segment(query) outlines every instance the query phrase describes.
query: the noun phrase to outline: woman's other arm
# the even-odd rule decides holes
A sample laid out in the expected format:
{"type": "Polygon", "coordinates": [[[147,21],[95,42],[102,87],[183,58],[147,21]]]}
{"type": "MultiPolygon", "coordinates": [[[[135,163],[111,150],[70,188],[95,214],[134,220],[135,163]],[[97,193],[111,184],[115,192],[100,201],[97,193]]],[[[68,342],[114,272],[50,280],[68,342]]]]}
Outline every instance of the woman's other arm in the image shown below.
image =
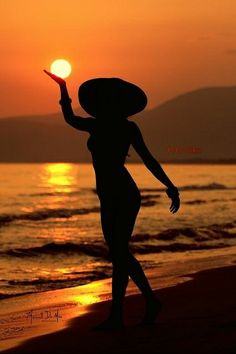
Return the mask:
{"type": "Polygon", "coordinates": [[[154,176],[168,188],[175,187],[164,171],[161,166],[148,149],[144,141],[140,130],[137,125],[133,122],[132,123],[132,144],[134,148],[139,155],[142,159],[146,167],[151,171],[154,176]]]}
{"type": "Polygon", "coordinates": [[[166,192],[168,197],[172,199],[172,204],[170,208],[171,212],[175,212],[179,209],[180,203],[178,189],[174,185],[164,171],[161,166],[158,162],[153,156],[147,147],[144,141],[140,130],[137,125],[133,122],[131,122],[132,126],[131,131],[131,139],[132,145],[136,151],[142,159],[145,165],[158,180],[162,183],[168,188],[166,192]]]}

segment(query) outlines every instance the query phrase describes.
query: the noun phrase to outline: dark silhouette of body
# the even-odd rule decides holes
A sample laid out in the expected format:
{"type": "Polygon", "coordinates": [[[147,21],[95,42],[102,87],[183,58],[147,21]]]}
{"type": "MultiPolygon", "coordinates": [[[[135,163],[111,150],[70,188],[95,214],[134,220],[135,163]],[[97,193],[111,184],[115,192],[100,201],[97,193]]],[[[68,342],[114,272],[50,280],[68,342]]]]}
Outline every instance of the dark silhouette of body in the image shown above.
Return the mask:
{"type": "Polygon", "coordinates": [[[126,118],[144,109],[147,102],[146,96],[142,90],[134,85],[118,78],[104,78],[88,80],[79,87],[79,98],[81,106],[92,116],[88,118],[76,117],[73,112],[65,81],[45,70],[48,75],[59,84],[61,92],[61,98],[60,102],[65,120],[69,124],[77,129],[88,132],[90,136],[87,143],[88,149],[91,151],[96,178],[96,190],[100,201],[101,223],[104,236],[109,249],[113,266],[112,283],[112,304],[109,318],[99,325],[96,329],[109,329],[123,327],[122,309],[129,275],[136,284],[144,296],[146,303],[146,312],[142,324],[153,324],[161,306],[149,284],[140,264],[129,250],[129,243],[141,202],[140,192],[131,176],[124,165],[131,144],[137,152],[146,166],[158,180],[168,187],[167,194],[172,200],[170,211],[174,213],[178,210],[180,203],[178,191],[146,146],[143,140],[142,135],[137,125],[126,118]]]}

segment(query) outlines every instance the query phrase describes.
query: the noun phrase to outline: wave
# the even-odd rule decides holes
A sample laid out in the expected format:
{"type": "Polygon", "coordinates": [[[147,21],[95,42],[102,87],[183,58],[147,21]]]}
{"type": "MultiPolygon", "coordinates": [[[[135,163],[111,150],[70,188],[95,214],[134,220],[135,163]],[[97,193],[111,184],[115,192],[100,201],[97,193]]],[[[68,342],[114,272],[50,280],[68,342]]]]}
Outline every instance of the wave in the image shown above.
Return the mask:
{"type": "Polygon", "coordinates": [[[159,194],[154,194],[153,193],[149,194],[141,195],[141,206],[144,207],[150,207],[155,205],[159,203],[158,202],[156,199],[160,198],[162,196],[159,194]]]}
{"type": "Polygon", "coordinates": [[[111,276],[111,271],[110,267],[105,268],[100,271],[96,270],[92,271],[76,272],[72,272],[61,278],[51,278],[53,279],[39,277],[34,279],[22,280],[10,280],[6,283],[11,287],[12,292],[0,292],[0,300],[12,297],[46,291],[83,285],[84,285],[93,281],[99,280],[107,278],[111,276]],[[79,274],[79,276],[75,276],[75,274],[79,274]]]}
{"type": "MultiPolygon", "coordinates": [[[[64,191],[44,192],[40,192],[28,194],[19,194],[23,197],[27,196],[34,197],[54,196],[75,195],[79,195],[85,191],[89,191],[96,194],[96,188],[82,188],[75,190],[66,192],[64,191]]],[[[212,182],[212,183],[204,185],[190,185],[180,186],[177,188],[181,191],[194,190],[209,190],[230,189],[236,189],[236,187],[227,187],[226,185],[215,182],[212,182]]],[[[166,190],[166,187],[162,188],[140,188],[141,192],[145,193],[152,192],[161,192],[166,190]]],[[[151,194],[150,197],[154,197],[155,198],[160,197],[160,195],[156,194],[151,194]]]]}
{"type": "Polygon", "coordinates": [[[197,190],[216,190],[231,189],[235,189],[235,187],[228,187],[225,185],[218,183],[213,182],[213,183],[208,184],[204,185],[188,185],[180,187],[180,191],[197,190]]]}
{"type": "MultiPolygon", "coordinates": [[[[200,185],[194,184],[192,185],[178,186],[179,191],[184,191],[207,190],[219,190],[232,189],[236,189],[236,187],[229,187],[223,184],[222,184],[214,182],[204,185],[200,185]]],[[[145,193],[148,192],[159,192],[164,191],[167,189],[165,188],[143,188],[142,187],[141,192],[145,193]]]]}
{"type": "Polygon", "coordinates": [[[221,248],[230,247],[230,246],[222,242],[212,245],[214,244],[189,243],[176,243],[178,242],[167,245],[141,245],[137,246],[133,249],[134,253],[142,254],[159,253],[164,251],[169,252],[181,252],[195,250],[205,250],[210,249],[221,248]]]}
{"type": "Polygon", "coordinates": [[[82,190],[73,190],[75,191],[64,192],[66,191],[61,191],[47,192],[43,192],[27,194],[21,194],[21,196],[39,197],[43,196],[59,196],[80,195],[82,192],[82,190]]]}
{"type": "MultiPolygon", "coordinates": [[[[69,218],[75,215],[83,215],[91,213],[98,213],[101,209],[97,206],[89,208],[72,209],[68,208],[46,209],[42,209],[26,213],[16,214],[0,214],[0,226],[3,226],[15,221],[24,220],[37,221],[44,220],[50,218],[69,218]]],[[[142,195],[142,207],[150,207],[155,205],[158,203],[157,199],[159,199],[161,195],[159,194],[154,194],[153,192],[158,191],[158,192],[166,190],[163,188],[151,189],[153,188],[145,188],[140,191],[144,193],[151,192],[147,194],[142,195]]],[[[179,187],[179,191],[196,190],[204,190],[227,189],[231,189],[222,184],[216,183],[212,183],[205,185],[191,185],[179,187]]],[[[194,205],[207,203],[207,201],[199,199],[183,202],[186,204],[194,205]]],[[[39,193],[36,195],[51,195],[55,195],[55,193],[39,193]]],[[[72,194],[80,193],[78,191],[68,192],[72,194]]],[[[215,199],[211,201],[218,201],[218,199],[215,199]]]]}
{"type": "Polygon", "coordinates": [[[32,292],[34,291],[21,291],[23,292],[15,293],[1,293],[0,291],[0,300],[2,300],[13,297],[25,295],[34,293],[32,292]]]}
{"type": "Polygon", "coordinates": [[[8,224],[15,221],[22,220],[38,221],[43,220],[50,218],[69,218],[75,215],[83,215],[91,213],[97,213],[101,210],[100,209],[99,207],[94,207],[90,208],[72,209],[67,208],[49,209],[41,209],[39,210],[26,213],[16,214],[4,214],[0,215],[0,226],[5,226],[3,225],[8,224]]]}
{"type": "Polygon", "coordinates": [[[141,201],[141,206],[144,207],[151,207],[157,204],[157,202],[155,200],[151,199],[149,200],[141,201]]]}
{"type": "Polygon", "coordinates": [[[81,275],[79,277],[77,276],[78,277],[73,276],[73,273],[68,274],[67,277],[54,279],[43,278],[39,278],[26,280],[9,280],[8,283],[10,285],[22,285],[26,286],[33,285],[44,285],[54,283],[56,286],[60,283],[77,282],[85,284],[85,281],[89,282],[95,280],[102,279],[108,276],[108,274],[104,272],[100,271],[93,271],[89,272],[83,271],[85,272],[77,272],[81,275]]]}
{"type": "Polygon", "coordinates": [[[213,202],[221,202],[225,201],[223,202],[235,201],[236,199],[236,198],[228,199],[220,198],[222,199],[215,198],[213,199],[209,199],[208,201],[206,200],[198,199],[186,201],[183,201],[182,203],[190,205],[195,205],[208,203],[213,202]]]}
{"type": "MultiPolygon", "coordinates": [[[[109,260],[109,255],[107,247],[99,244],[95,245],[91,244],[86,244],[82,245],[70,243],[62,244],[51,243],[41,247],[30,249],[25,250],[25,249],[18,250],[18,252],[11,253],[11,255],[19,256],[20,250],[25,256],[26,254],[29,256],[40,254],[46,254],[69,253],[82,253],[91,256],[105,259],[109,260]]],[[[174,252],[193,250],[213,249],[223,247],[228,247],[228,245],[223,242],[220,242],[216,244],[210,244],[198,242],[189,243],[179,242],[163,245],[139,244],[139,245],[131,243],[130,247],[131,251],[137,254],[142,254],[157,253],[165,251],[174,252]]]]}
{"type": "Polygon", "coordinates": [[[236,220],[235,222],[219,224],[214,224],[204,227],[199,227],[193,228],[189,227],[183,228],[174,228],[165,230],[156,234],[137,234],[132,237],[132,242],[142,242],[156,240],[166,241],[170,241],[174,240],[179,237],[183,237],[191,239],[196,242],[217,240],[222,239],[231,239],[236,238],[236,233],[227,231],[236,227],[236,220]]]}
{"type": "MultiPolygon", "coordinates": [[[[235,222],[220,224],[213,224],[206,227],[190,228],[192,227],[167,229],[156,234],[137,234],[133,235],[130,244],[130,249],[136,253],[147,253],[167,251],[173,252],[178,251],[224,247],[228,246],[225,241],[236,238],[235,228],[236,226],[236,220],[235,222]]],[[[109,254],[107,246],[101,241],[94,241],[91,243],[86,242],[78,244],[72,242],[60,243],[52,242],[38,247],[22,248],[9,249],[1,252],[1,255],[16,257],[38,257],[44,255],[53,256],[63,254],[79,254],[97,258],[109,259],[109,254]]]]}
{"type": "Polygon", "coordinates": [[[184,203],[187,204],[191,205],[195,205],[204,204],[208,202],[205,200],[196,199],[196,200],[185,201],[184,203]]]}
{"type": "Polygon", "coordinates": [[[89,255],[89,256],[101,258],[108,258],[108,254],[106,246],[98,242],[93,242],[93,244],[84,243],[80,244],[76,244],[72,242],[62,243],[58,243],[52,242],[39,247],[23,248],[18,248],[5,251],[1,253],[9,256],[20,257],[33,257],[43,255],[54,255],[63,253],[64,254],[72,254],[72,253],[89,255]]]}

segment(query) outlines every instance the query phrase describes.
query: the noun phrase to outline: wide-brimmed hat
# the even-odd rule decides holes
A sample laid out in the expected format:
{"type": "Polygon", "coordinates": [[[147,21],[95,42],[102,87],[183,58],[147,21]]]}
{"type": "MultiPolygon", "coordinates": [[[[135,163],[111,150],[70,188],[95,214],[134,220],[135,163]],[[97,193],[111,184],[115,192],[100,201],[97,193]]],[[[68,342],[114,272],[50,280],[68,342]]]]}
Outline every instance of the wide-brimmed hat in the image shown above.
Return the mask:
{"type": "Polygon", "coordinates": [[[89,114],[96,117],[111,115],[119,117],[126,117],[131,116],[143,110],[147,103],[147,98],[145,93],[137,86],[119,78],[94,78],[96,79],[91,79],[81,84],[78,91],[79,101],[83,109],[89,114]]]}

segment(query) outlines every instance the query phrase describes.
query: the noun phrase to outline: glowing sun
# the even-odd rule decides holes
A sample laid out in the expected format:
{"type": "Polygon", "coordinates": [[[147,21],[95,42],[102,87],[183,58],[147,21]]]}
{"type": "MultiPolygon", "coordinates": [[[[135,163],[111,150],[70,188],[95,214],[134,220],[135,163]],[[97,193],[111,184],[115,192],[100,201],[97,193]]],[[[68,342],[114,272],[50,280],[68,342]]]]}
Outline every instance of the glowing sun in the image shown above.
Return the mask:
{"type": "Polygon", "coordinates": [[[64,79],[70,75],[71,71],[72,70],[71,65],[67,60],[63,59],[58,59],[54,61],[53,62],[51,65],[51,72],[56,75],[64,79]]]}

